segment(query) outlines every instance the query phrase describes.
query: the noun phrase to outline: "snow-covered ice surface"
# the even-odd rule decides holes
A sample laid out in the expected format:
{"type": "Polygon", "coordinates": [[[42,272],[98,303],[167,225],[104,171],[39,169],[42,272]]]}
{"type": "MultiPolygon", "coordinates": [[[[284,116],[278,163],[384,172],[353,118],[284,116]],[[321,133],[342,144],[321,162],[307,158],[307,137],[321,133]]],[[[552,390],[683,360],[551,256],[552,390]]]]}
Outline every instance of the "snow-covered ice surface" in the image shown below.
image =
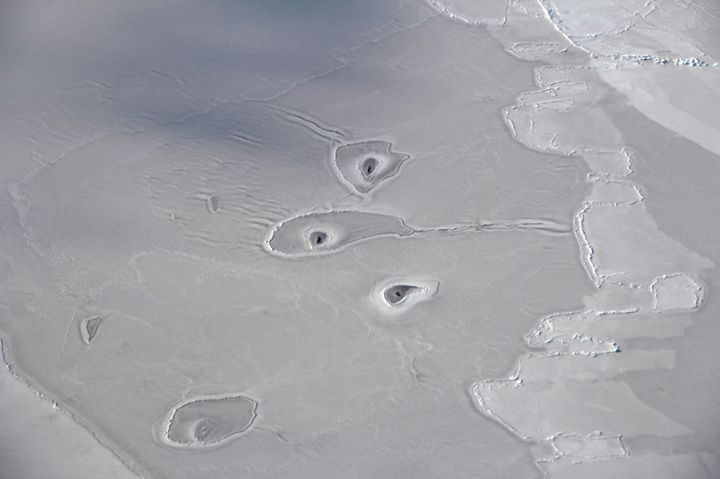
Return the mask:
{"type": "Polygon", "coordinates": [[[27,0],[0,5],[0,290],[0,324],[6,373],[0,380],[0,478],[358,478],[373,477],[492,478],[545,477],[720,478],[720,330],[715,292],[720,288],[720,202],[717,198],[720,154],[720,10],[709,1],[353,1],[349,2],[211,1],[46,2],[27,0]]]}

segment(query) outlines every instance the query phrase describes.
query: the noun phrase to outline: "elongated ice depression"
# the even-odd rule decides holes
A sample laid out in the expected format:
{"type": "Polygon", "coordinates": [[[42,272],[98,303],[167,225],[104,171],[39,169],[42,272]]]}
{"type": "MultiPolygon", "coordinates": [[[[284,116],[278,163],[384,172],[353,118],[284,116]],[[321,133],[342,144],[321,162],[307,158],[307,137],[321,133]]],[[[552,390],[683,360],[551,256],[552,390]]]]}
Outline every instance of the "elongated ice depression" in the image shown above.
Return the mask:
{"type": "Polygon", "coordinates": [[[102,319],[98,316],[93,316],[88,318],[82,319],[79,323],[79,328],[81,339],[85,345],[89,345],[93,340],[98,332],[102,319]]]}
{"type": "Polygon", "coordinates": [[[482,222],[442,226],[420,227],[410,226],[401,218],[379,213],[346,210],[304,214],[278,223],[269,232],[263,244],[264,249],[272,254],[289,257],[298,257],[331,253],[342,249],[356,242],[380,236],[389,236],[406,237],[416,234],[431,233],[457,233],[487,231],[533,230],[548,234],[570,234],[571,229],[567,226],[543,219],[526,219],[511,221],[482,222]]]}
{"type": "Polygon", "coordinates": [[[195,449],[201,449],[215,447],[225,444],[248,430],[254,422],[257,416],[256,411],[258,404],[254,399],[240,395],[232,396],[207,396],[194,398],[184,402],[173,408],[167,416],[163,424],[160,439],[163,444],[176,448],[195,449]]]}
{"type": "Polygon", "coordinates": [[[301,256],[322,254],[336,251],[358,241],[378,236],[392,235],[401,236],[409,236],[415,231],[404,224],[400,218],[383,214],[354,211],[333,211],[335,212],[315,213],[298,216],[278,224],[271,231],[264,245],[266,250],[271,253],[287,256],[301,256]]]}

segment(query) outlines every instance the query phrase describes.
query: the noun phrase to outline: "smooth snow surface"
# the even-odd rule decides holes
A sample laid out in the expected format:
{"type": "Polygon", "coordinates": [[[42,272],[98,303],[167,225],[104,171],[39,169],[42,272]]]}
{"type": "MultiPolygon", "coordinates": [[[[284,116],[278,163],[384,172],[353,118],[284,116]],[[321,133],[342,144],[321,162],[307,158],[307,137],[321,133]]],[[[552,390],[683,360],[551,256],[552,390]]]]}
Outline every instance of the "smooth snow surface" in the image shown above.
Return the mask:
{"type": "Polygon", "coordinates": [[[0,5],[0,325],[6,373],[0,380],[0,479],[181,478],[702,478],[720,478],[719,270],[720,84],[720,12],[713,1],[423,0],[337,2],[136,0],[117,2],[13,0],[0,5]]]}

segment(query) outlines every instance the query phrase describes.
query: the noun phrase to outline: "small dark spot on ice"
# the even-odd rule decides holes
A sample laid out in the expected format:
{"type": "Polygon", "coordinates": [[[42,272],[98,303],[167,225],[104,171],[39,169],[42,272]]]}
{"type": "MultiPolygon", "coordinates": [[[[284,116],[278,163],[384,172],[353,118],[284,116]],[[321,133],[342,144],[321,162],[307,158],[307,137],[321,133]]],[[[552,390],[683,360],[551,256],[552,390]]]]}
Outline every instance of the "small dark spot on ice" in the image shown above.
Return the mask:
{"type": "Polygon", "coordinates": [[[363,162],[361,166],[361,170],[366,180],[372,178],[373,174],[377,169],[379,165],[379,161],[373,157],[367,157],[363,162]]]}
{"type": "Polygon", "coordinates": [[[310,238],[310,243],[312,247],[316,247],[321,246],[327,242],[328,235],[324,232],[320,231],[316,231],[311,233],[310,238]]]}
{"type": "Polygon", "coordinates": [[[400,302],[404,299],[409,295],[419,290],[419,287],[410,285],[400,284],[386,288],[384,295],[387,302],[394,305],[400,302]]]}

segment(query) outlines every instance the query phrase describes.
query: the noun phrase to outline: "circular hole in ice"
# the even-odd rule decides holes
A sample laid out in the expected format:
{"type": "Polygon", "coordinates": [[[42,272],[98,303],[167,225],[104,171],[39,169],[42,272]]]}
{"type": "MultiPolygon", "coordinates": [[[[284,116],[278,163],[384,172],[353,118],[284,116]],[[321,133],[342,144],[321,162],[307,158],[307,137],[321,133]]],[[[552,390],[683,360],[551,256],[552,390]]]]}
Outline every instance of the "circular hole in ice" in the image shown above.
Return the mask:
{"type": "Polygon", "coordinates": [[[310,246],[314,248],[323,246],[327,243],[328,239],[328,234],[322,231],[314,231],[309,235],[309,240],[310,246]]]}
{"type": "Polygon", "coordinates": [[[384,292],[384,296],[387,302],[393,305],[397,304],[401,302],[407,297],[412,294],[416,292],[420,289],[416,286],[400,284],[401,285],[396,285],[386,288],[384,292]]]}
{"type": "Polygon", "coordinates": [[[379,166],[379,160],[374,157],[368,157],[364,159],[361,165],[361,170],[363,175],[365,179],[370,179],[374,174],[377,170],[379,166]]]}

